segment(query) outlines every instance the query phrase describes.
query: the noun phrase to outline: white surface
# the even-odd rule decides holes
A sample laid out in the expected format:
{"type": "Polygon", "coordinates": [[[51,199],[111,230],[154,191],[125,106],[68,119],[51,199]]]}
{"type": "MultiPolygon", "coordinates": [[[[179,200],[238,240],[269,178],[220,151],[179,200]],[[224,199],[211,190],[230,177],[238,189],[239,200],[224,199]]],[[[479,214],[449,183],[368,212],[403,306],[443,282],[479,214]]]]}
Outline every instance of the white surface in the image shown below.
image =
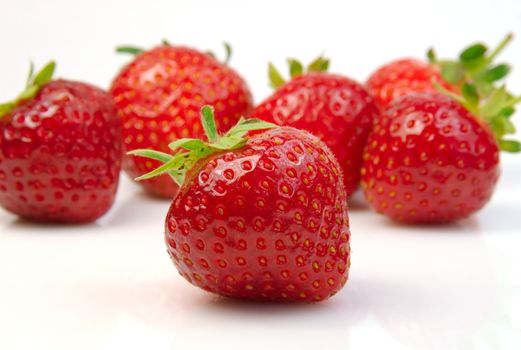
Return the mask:
{"type": "MultiPolygon", "coordinates": [[[[39,226],[22,221],[0,210],[0,350],[25,349],[249,349],[425,349],[521,349],[520,215],[521,211],[521,156],[503,157],[503,175],[492,202],[475,217],[446,227],[402,227],[370,212],[360,198],[351,207],[353,262],[348,287],[327,302],[311,305],[252,304],[220,299],[197,289],[182,280],[168,258],[163,241],[163,219],[169,203],[148,198],[124,177],[115,207],[96,224],[81,226],[39,226]]],[[[118,67],[128,59],[111,53],[114,45],[127,42],[149,47],[163,38],[217,51],[223,38],[235,44],[235,55],[232,64],[248,79],[258,101],[269,93],[265,71],[268,59],[282,66],[287,55],[309,60],[324,50],[333,60],[332,69],[362,80],[380,63],[406,55],[421,56],[430,43],[443,55],[454,55],[461,46],[478,38],[493,44],[509,30],[519,36],[502,57],[517,64],[521,55],[521,1],[440,1],[424,3],[413,1],[316,2],[148,1],[41,1],[1,0],[0,102],[20,91],[30,58],[40,65],[51,57],[59,61],[58,75],[107,86],[118,67]]],[[[521,74],[516,70],[509,83],[513,90],[521,93],[521,74]]]]}

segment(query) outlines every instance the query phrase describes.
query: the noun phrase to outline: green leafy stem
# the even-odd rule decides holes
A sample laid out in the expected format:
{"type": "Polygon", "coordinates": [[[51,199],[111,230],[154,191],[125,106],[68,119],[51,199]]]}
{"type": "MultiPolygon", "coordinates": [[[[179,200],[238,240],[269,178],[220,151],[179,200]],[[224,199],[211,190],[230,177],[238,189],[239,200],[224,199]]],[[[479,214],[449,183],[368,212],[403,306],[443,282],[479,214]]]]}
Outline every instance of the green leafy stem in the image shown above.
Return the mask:
{"type": "MultiPolygon", "coordinates": [[[[303,64],[299,61],[295,59],[291,58],[287,59],[288,64],[289,68],[289,74],[291,78],[300,75],[311,72],[324,72],[328,70],[330,62],[330,60],[326,58],[321,55],[309,64],[304,68],[303,64]]],[[[282,75],[276,67],[270,62],[268,68],[268,74],[271,87],[275,89],[283,85],[286,81],[282,75]]]]}
{"type": "Polygon", "coordinates": [[[34,65],[31,61],[29,72],[24,91],[22,92],[13,100],[0,104],[0,118],[4,116],[13,110],[17,106],[22,102],[33,98],[45,84],[51,80],[55,70],[56,65],[54,61],[50,61],[39,71],[34,75],[34,65]]]}
{"type": "Polygon", "coordinates": [[[133,150],[126,154],[137,156],[144,157],[156,160],[164,164],[154,170],[135,179],[139,181],[148,179],[164,174],[169,174],[178,185],[182,185],[185,179],[187,171],[191,169],[198,161],[212,154],[223,151],[237,149],[243,147],[248,138],[246,136],[249,131],[273,128],[278,126],[258,119],[247,119],[241,118],[238,123],[222,136],[218,134],[215,122],[213,107],[207,105],[202,107],[201,112],[201,121],[207,137],[207,142],[200,139],[192,138],[185,138],[179,139],[169,144],[169,148],[173,151],[173,155],[153,150],[143,149],[133,150]]]}
{"type": "Polygon", "coordinates": [[[506,89],[506,85],[500,82],[510,73],[510,66],[504,63],[495,64],[494,60],[513,39],[513,35],[509,33],[501,41],[490,53],[487,47],[481,43],[476,43],[469,46],[460,52],[458,60],[441,60],[437,58],[433,49],[428,50],[427,56],[430,62],[440,67],[443,80],[449,84],[460,87],[460,94],[448,90],[440,85],[437,81],[433,80],[433,85],[442,93],[454,99],[477,117],[489,124],[497,140],[501,150],[509,152],[521,152],[521,144],[518,140],[504,139],[508,135],[514,134],[516,130],[511,118],[515,111],[515,105],[521,101],[521,96],[516,97],[506,89]]]}
{"type": "Polygon", "coordinates": [[[513,39],[513,35],[509,32],[501,41],[490,53],[488,47],[482,43],[474,43],[461,51],[457,60],[438,59],[432,47],[428,52],[427,56],[430,62],[440,67],[442,78],[448,83],[454,85],[460,85],[465,82],[472,82],[479,94],[483,96],[491,94],[494,88],[495,83],[505,78],[509,73],[511,69],[509,65],[504,63],[496,64],[494,62],[496,58],[513,39]]]}

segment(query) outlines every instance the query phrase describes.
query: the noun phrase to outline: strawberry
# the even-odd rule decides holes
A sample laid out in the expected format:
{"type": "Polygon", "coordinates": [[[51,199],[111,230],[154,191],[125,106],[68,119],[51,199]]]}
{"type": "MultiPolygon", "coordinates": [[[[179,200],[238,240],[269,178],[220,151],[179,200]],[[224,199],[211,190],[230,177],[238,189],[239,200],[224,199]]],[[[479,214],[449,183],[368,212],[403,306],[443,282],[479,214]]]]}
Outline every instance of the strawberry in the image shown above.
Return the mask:
{"type": "MultiPolygon", "coordinates": [[[[124,148],[128,151],[138,148],[151,148],[167,152],[169,143],[176,139],[184,137],[203,137],[202,126],[198,117],[200,108],[207,103],[215,104],[218,130],[225,131],[237,122],[242,115],[246,115],[252,109],[252,97],[244,80],[232,69],[216,60],[212,56],[187,47],[173,46],[166,43],[148,51],[132,48],[120,48],[119,51],[137,54],[133,61],[123,68],[112,83],[111,92],[119,114],[123,121],[124,148]]],[[[166,174],[141,183],[148,192],[158,196],[171,198],[178,187],[166,174]]],[[[123,163],[124,170],[133,178],[147,173],[161,164],[155,160],[130,157],[126,156],[123,163]]]]}
{"type": "Polygon", "coordinates": [[[213,119],[212,109],[206,105],[201,112],[204,127],[208,136],[208,143],[198,139],[180,139],[169,146],[174,150],[183,149],[172,155],[146,150],[134,150],[131,154],[165,160],[165,164],[139,179],[145,179],[168,172],[182,187],[174,197],[165,222],[166,242],[171,259],[183,277],[191,283],[208,291],[230,297],[261,300],[303,301],[308,302],[323,300],[337,292],[347,281],[350,262],[350,237],[346,197],[341,170],[332,153],[325,144],[308,132],[288,127],[278,127],[252,136],[248,131],[275,127],[275,125],[255,119],[242,120],[223,136],[218,136],[213,119]]]}
{"type": "Polygon", "coordinates": [[[384,65],[373,73],[366,82],[366,86],[381,106],[385,106],[398,97],[412,93],[427,92],[436,92],[437,90],[433,83],[435,81],[449,91],[460,93],[461,83],[470,80],[479,85],[480,89],[490,89],[492,83],[505,77],[509,73],[509,68],[506,64],[492,65],[494,59],[512,39],[512,35],[508,34],[498,46],[487,56],[487,47],[480,43],[470,45],[460,53],[458,60],[439,60],[431,48],[428,52],[428,62],[419,59],[407,58],[397,60],[384,65]]]}
{"type": "Polygon", "coordinates": [[[363,149],[373,121],[379,112],[373,100],[364,87],[349,78],[339,75],[326,73],[330,61],[320,57],[309,65],[307,71],[303,69],[302,64],[293,59],[289,59],[291,80],[286,84],[281,76],[271,64],[269,69],[272,86],[278,89],[269,97],[254,109],[251,116],[275,123],[309,131],[323,140],[336,156],[344,173],[344,182],[348,196],[354,192],[359,183],[363,149]]]}
{"type": "Polygon", "coordinates": [[[483,207],[490,199],[499,176],[499,149],[517,152],[521,150],[519,142],[502,139],[507,134],[513,132],[513,126],[509,119],[513,111],[513,105],[521,100],[510,96],[503,87],[494,91],[490,97],[481,102],[475,86],[465,83],[462,89],[464,98],[448,91],[443,91],[447,96],[437,93],[410,94],[397,99],[387,107],[376,123],[366,146],[362,171],[362,185],[367,199],[375,210],[396,220],[415,223],[435,223],[448,222],[466,217],[483,207]]]}
{"type": "Polygon", "coordinates": [[[370,76],[366,84],[366,86],[373,95],[378,104],[384,107],[397,98],[404,95],[421,92],[438,92],[432,83],[433,79],[437,81],[447,89],[457,91],[457,88],[445,82],[442,77],[439,67],[428,62],[422,60],[411,58],[404,58],[389,63],[381,67],[370,76]]]}
{"type": "Polygon", "coordinates": [[[51,80],[55,65],[52,61],[33,77],[32,68],[26,89],[15,101],[0,105],[0,204],[6,209],[22,217],[33,220],[75,223],[93,221],[105,213],[113,203],[118,184],[122,153],[121,123],[117,115],[111,96],[100,89],[84,83],[65,80],[51,80]]]}

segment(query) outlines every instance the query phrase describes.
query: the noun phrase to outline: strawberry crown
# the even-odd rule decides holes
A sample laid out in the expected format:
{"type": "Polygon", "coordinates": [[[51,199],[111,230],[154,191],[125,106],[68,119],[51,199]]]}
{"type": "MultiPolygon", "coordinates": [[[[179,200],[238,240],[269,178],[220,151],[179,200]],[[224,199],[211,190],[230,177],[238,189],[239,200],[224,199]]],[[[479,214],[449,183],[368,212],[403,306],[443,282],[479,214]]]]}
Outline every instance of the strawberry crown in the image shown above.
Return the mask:
{"type": "MultiPolygon", "coordinates": [[[[116,53],[123,53],[132,55],[136,56],[146,51],[146,50],[140,47],[132,46],[120,46],[116,48],[116,53]]],[[[227,42],[223,42],[223,45],[225,53],[224,59],[223,61],[226,66],[229,62],[233,53],[232,46],[227,42]]],[[[163,39],[161,43],[162,46],[172,46],[169,40],[163,39]]],[[[213,51],[208,50],[208,51],[204,52],[214,58],[217,58],[213,51]]]]}
{"type": "Polygon", "coordinates": [[[39,71],[34,75],[34,64],[31,62],[28,76],[26,82],[25,89],[14,99],[10,101],[0,104],[0,119],[7,114],[13,109],[25,101],[32,99],[40,90],[43,86],[52,79],[56,65],[54,61],[50,61],[39,71]]]}
{"type": "Polygon", "coordinates": [[[238,123],[222,136],[218,134],[216,127],[213,107],[206,105],[201,108],[201,121],[206,135],[207,141],[194,138],[185,138],[179,139],[169,144],[169,148],[173,151],[173,155],[153,150],[143,149],[133,150],[126,154],[149,158],[164,163],[156,169],[135,179],[137,181],[149,179],[153,177],[167,173],[178,185],[182,185],[185,179],[186,173],[200,160],[218,152],[237,149],[243,147],[248,139],[247,134],[249,131],[266,129],[278,127],[277,125],[263,121],[259,119],[247,119],[241,118],[238,123]]]}
{"type": "Polygon", "coordinates": [[[476,43],[469,46],[460,53],[458,60],[442,60],[438,59],[433,49],[428,50],[427,56],[430,62],[440,67],[443,80],[449,84],[460,87],[461,94],[457,94],[442,87],[437,81],[433,80],[434,86],[442,93],[457,101],[478,118],[489,124],[496,138],[501,150],[509,152],[521,152],[521,144],[518,140],[504,139],[508,135],[514,134],[516,130],[510,118],[515,112],[515,105],[521,101],[521,96],[516,97],[506,89],[506,85],[502,82],[510,72],[510,66],[504,63],[495,64],[494,60],[513,38],[512,34],[508,34],[489,54],[488,47],[481,43],[476,43]]]}
{"type": "MultiPolygon", "coordinates": [[[[321,55],[309,64],[304,68],[303,64],[299,61],[292,58],[288,58],[287,60],[289,71],[290,78],[300,75],[312,72],[325,72],[329,69],[330,60],[326,58],[321,55]]],[[[271,87],[275,89],[283,85],[286,81],[281,74],[274,65],[270,61],[268,68],[268,74],[271,87]]]]}

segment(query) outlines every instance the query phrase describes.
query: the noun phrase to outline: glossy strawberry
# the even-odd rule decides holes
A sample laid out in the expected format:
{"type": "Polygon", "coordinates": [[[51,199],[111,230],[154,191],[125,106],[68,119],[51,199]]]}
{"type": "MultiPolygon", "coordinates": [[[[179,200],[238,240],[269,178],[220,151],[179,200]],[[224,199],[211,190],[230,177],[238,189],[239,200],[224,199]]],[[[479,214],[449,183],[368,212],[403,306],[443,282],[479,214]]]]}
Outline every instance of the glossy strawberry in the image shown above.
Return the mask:
{"type": "Polygon", "coordinates": [[[274,94],[269,97],[254,109],[251,116],[272,122],[284,126],[289,126],[309,131],[323,140],[336,156],[344,173],[344,182],[348,195],[354,192],[359,183],[363,149],[373,121],[377,116],[379,112],[373,100],[364,87],[352,80],[340,75],[326,73],[328,61],[320,58],[311,64],[307,72],[303,72],[301,64],[294,60],[290,60],[290,70],[293,78],[286,84],[278,73],[270,65],[270,74],[273,86],[278,87],[274,94]]]}
{"type": "Polygon", "coordinates": [[[446,88],[452,90],[457,91],[457,87],[449,84],[444,81],[441,75],[441,69],[437,66],[422,60],[411,58],[406,58],[391,62],[381,67],[372,74],[367,81],[366,86],[373,95],[375,99],[381,106],[385,106],[398,97],[413,93],[424,92],[438,92],[432,82],[433,78],[446,88]]]}
{"type": "Polygon", "coordinates": [[[509,68],[506,64],[493,65],[493,61],[513,37],[510,33],[503,40],[496,49],[489,54],[486,46],[480,43],[471,45],[461,52],[458,60],[439,60],[432,49],[428,51],[428,61],[411,58],[400,59],[386,64],[375,71],[366,82],[366,86],[381,106],[385,106],[398,97],[413,93],[430,92],[438,92],[432,81],[435,81],[446,89],[456,93],[460,93],[460,87],[464,81],[471,81],[479,86],[483,90],[490,90],[490,84],[505,77],[509,73],[509,68]]]}
{"type": "MultiPolygon", "coordinates": [[[[276,128],[250,137],[245,136],[247,131],[275,126],[255,119],[242,121],[222,137],[217,137],[211,124],[206,122],[209,144],[198,140],[180,140],[171,146],[185,147],[188,151],[171,157],[160,169],[144,178],[166,172],[183,183],[180,190],[174,198],[165,222],[166,243],[172,260],[182,276],[191,283],[208,291],[227,296],[247,299],[313,302],[325,299],[336,293],[347,281],[350,262],[350,236],[345,192],[340,168],[333,155],[323,142],[307,132],[287,127],[276,128]],[[187,167],[192,169],[184,175],[187,167]]],[[[156,157],[157,152],[136,151],[132,154],[156,157]]],[[[202,114],[211,120],[211,109],[204,107],[202,114]]]]}
{"type": "MultiPolygon", "coordinates": [[[[242,115],[246,115],[252,107],[251,95],[245,82],[234,70],[209,55],[190,48],[165,44],[145,52],[138,49],[129,50],[137,54],[134,60],[124,68],[113,81],[111,90],[118,112],[124,123],[123,133],[125,150],[140,148],[151,148],[167,152],[169,143],[176,139],[184,137],[203,137],[202,125],[199,120],[199,111],[204,104],[211,104],[215,105],[218,129],[223,132],[236,123],[242,115]]],[[[165,197],[172,197],[178,186],[165,175],[141,183],[146,190],[155,195],[165,197]]],[[[137,177],[150,171],[160,164],[156,161],[125,156],[123,166],[125,171],[132,177],[137,177]]]]}
{"type": "Polygon", "coordinates": [[[466,217],[483,207],[490,199],[499,176],[499,147],[492,131],[496,131],[501,147],[506,150],[519,151],[519,142],[503,140],[497,129],[490,128],[483,120],[499,121],[507,118],[503,113],[512,113],[506,110],[515,103],[515,99],[507,99],[496,116],[482,115],[483,119],[478,119],[478,114],[471,113],[460,102],[438,93],[408,94],[396,100],[387,107],[375,125],[367,143],[362,171],[362,185],[367,199],[375,210],[399,221],[425,223],[433,223],[446,222],[466,217]]]}
{"type": "Polygon", "coordinates": [[[84,83],[62,80],[50,80],[54,69],[54,63],[50,63],[38,74],[30,79],[26,90],[14,101],[0,106],[0,204],[6,209],[22,217],[35,220],[74,223],[93,221],[105,213],[112,205],[118,184],[122,153],[121,123],[116,113],[111,96],[100,89],[84,83]]]}

